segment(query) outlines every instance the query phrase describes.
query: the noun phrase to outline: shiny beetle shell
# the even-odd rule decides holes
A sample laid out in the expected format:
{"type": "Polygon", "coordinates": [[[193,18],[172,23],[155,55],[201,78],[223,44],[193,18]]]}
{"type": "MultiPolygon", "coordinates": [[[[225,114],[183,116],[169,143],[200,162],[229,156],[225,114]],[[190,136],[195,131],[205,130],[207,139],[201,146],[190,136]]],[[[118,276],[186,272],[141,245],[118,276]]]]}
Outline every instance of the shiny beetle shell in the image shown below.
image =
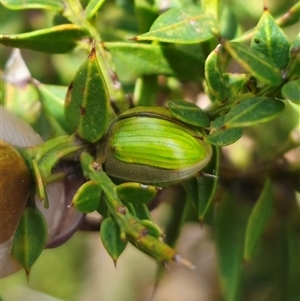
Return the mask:
{"type": "Polygon", "coordinates": [[[106,138],[100,157],[105,157],[104,167],[106,172],[110,176],[128,181],[133,181],[147,184],[162,185],[167,185],[194,176],[209,162],[212,153],[211,146],[203,140],[203,138],[199,132],[189,127],[185,124],[171,117],[166,110],[158,108],[141,108],[139,107],[119,116],[111,125],[106,138]]]}
{"type": "Polygon", "coordinates": [[[25,208],[30,187],[30,175],[29,170],[25,161],[18,151],[8,143],[0,139],[0,209],[1,213],[0,226],[1,232],[0,239],[0,243],[7,241],[14,233],[19,222],[22,214],[25,208]]]}

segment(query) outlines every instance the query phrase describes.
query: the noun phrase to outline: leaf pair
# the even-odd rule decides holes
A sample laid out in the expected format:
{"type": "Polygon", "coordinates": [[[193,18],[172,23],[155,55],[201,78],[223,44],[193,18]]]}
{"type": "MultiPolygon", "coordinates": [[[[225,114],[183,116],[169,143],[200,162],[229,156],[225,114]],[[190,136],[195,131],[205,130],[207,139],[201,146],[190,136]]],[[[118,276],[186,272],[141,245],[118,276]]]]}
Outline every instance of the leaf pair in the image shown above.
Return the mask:
{"type": "Polygon", "coordinates": [[[81,65],[68,89],[65,101],[65,115],[67,120],[79,137],[88,142],[93,143],[99,141],[106,131],[108,122],[110,117],[110,104],[108,91],[106,83],[98,62],[95,48],[94,46],[87,60],[81,65]]]}

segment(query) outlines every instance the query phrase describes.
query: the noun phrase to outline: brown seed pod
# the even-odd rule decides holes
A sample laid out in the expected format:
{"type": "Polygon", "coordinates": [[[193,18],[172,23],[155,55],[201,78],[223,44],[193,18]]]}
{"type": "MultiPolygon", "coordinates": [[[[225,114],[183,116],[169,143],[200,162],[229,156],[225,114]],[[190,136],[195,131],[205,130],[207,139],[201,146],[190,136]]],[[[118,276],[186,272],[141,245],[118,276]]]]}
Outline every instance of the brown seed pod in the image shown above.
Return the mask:
{"type": "Polygon", "coordinates": [[[10,238],[14,233],[19,222],[25,207],[30,187],[30,175],[29,170],[25,161],[18,151],[5,141],[0,140],[0,212],[1,216],[0,223],[0,243],[2,243],[10,238]]]}

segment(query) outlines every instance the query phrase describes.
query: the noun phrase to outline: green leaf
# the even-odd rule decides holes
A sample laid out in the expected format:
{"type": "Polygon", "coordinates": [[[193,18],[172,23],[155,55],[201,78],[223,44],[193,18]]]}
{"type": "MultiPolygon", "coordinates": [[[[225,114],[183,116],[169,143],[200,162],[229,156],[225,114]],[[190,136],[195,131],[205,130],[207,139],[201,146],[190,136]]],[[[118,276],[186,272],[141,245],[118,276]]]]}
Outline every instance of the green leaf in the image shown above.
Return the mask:
{"type": "Polygon", "coordinates": [[[121,238],[121,234],[119,226],[113,218],[109,216],[109,217],[105,218],[101,224],[100,233],[101,238],[104,246],[107,251],[113,260],[116,265],[116,263],[118,258],[124,250],[127,244],[127,240],[122,240],[121,238]]]}
{"type": "Polygon", "coordinates": [[[31,50],[49,53],[65,53],[71,51],[75,47],[77,42],[82,38],[88,36],[86,31],[80,27],[72,24],[63,24],[50,28],[38,30],[26,33],[16,34],[12,35],[0,34],[0,43],[7,46],[20,48],[31,49],[31,50]]]}
{"type": "Polygon", "coordinates": [[[184,7],[171,9],[159,16],[150,28],[150,31],[144,34],[134,37],[134,40],[140,41],[143,40],[150,40],[174,43],[197,43],[202,42],[211,38],[218,33],[219,30],[217,22],[213,16],[203,13],[200,7],[193,5],[184,7]]]}
{"type": "Polygon", "coordinates": [[[283,102],[279,100],[273,99],[266,97],[253,97],[255,98],[248,99],[240,103],[228,112],[225,118],[224,126],[227,128],[240,127],[244,127],[254,125],[258,123],[266,122],[276,117],[283,111],[285,106],[283,102]]]}
{"type": "Polygon", "coordinates": [[[220,27],[221,32],[220,33],[221,37],[225,38],[225,39],[229,40],[233,39],[236,35],[238,30],[238,26],[239,26],[235,13],[231,8],[230,5],[224,5],[222,8],[221,14],[220,27]]]}
{"type": "Polygon", "coordinates": [[[50,115],[54,117],[66,132],[71,133],[72,129],[69,124],[66,120],[64,110],[64,100],[67,89],[67,87],[63,86],[59,86],[42,84],[38,83],[36,87],[40,95],[40,100],[42,103],[43,107],[50,115]]]}
{"type": "Polygon", "coordinates": [[[121,184],[116,187],[116,191],[119,197],[123,200],[130,203],[137,204],[147,203],[148,202],[154,198],[157,192],[157,188],[154,186],[149,185],[145,185],[138,183],[131,182],[127,182],[121,184]]]}
{"type": "Polygon", "coordinates": [[[152,220],[152,218],[148,208],[146,204],[142,203],[143,204],[132,204],[135,212],[135,216],[140,220],[152,220]]]}
{"type": "Polygon", "coordinates": [[[146,219],[142,220],[140,222],[145,228],[145,233],[154,237],[158,238],[162,238],[164,235],[163,231],[159,228],[159,226],[155,224],[152,220],[146,219]]]}
{"type": "MultiPolygon", "coordinates": [[[[196,212],[198,218],[201,224],[204,222],[210,224],[213,222],[215,210],[214,201],[214,195],[216,190],[218,178],[219,166],[219,148],[214,146],[213,151],[212,157],[208,164],[201,170],[204,174],[198,176],[198,177],[186,180],[182,183],[185,190],[187,194],[187,200],[192,202],[196,212]]],[[[181,211],[176,214],[180,214],[182,219],[184,212],[181,211]]],[[[176,216],[177,220],[180,217],[176,216]]],[[[165,234],[170,235],[168,232],[165,234]]],[[[173,223],[178,223],[178,221],[176,222],[173,223]]]]}
{"type": "Polygon", "coordinates": [[[256,80],[248,74],[239,73],[224,73],[223,75],[226,85],[228,95],[228,99],[232,101],[237,98],[240,98],[242,94],[244,98],[247,92],[251,98],[254,94],[250,94],[254,92],[257,90],[256,84],[256,80]]]}
{"type": "Polygon", "coordinates": [[[72,205],[78,210],[82,212],[87,213],[95,211],[99,206],[102,190],[100,184],[95,181],[89,181],[85,183],[84,183],[77,191],[74,196],[72,201],[72,205]]]}
{"type": "Polygon", "coordinates": [[[165,106],[170,112],[172,116],[181,121],[187,124],[192,125],[199,127],[207,127],[210,125],[210,121],[206,113],[199,107],[195,104],[187,101],[181,100],[171,100],[166,102],[165,106]]]}
{"type": "Polygon", "coordinates": [[[225,116],[223,115],[221,116],[216,118],[212,123],[211,130],[209,134],[210,135],[205,136],[204,139],[206,141],[213,145],[220,146],[230,145],[236,141],[241,137],[243,133],[243,129],[239,128],[227,128],[224,126],[225,116]]]}
{"type": "Polygon", "coordinates": [[[256,203],[252,211],[247,224],[245,244],[244,255],[245,260],[249,260],[252,257],[255,246],[263,233],[270,218],[272,210],[272,203],[273,197],[271,181],[268,179],[265,183],[262,191],[259,198],[256,203]]]}
{"type": "Polygon", "coordinates": [[[223,45],[229,53],[241,66],[253,76],[259,80],[271,86],[279,86],[282,82],[281,74],[279,69],[273,64],[272,60],[267,57],[258,51],[238,42],[234,42],[224,41],[223,45]]]}
{"type": "Polygon", "coordinates": [[[87,5],[85,9],[85,18],[88,20],[95,16],[99,9],[105,1],[106,0],[90,0],[87,5]]]}
{"type": "Polygon", "coordinates": [[[284,98],[289,100],[296,104],[300,105],[300,80],[294,80],[296,81],[291,81],[287,83],[283,86],[281,91],[284,98]]]}
{"type": "Polygon", "coordinates": [[[165,46],[144,44],[140,43],[135,44],[131,43],[112,42],[112,43],[107,42],[103,44],[112,54],[113,61],[117,68],[121,70],[125,68],[136,76],[157,75],[161,75],[174,76],[180,79],[184,79],[188,80],[195,79],[200,79],[202,76],[203,61],[200,56],[193,53],[187,52],[180,48],[172,45],[165,46]]]}
{"type": "Polygon", "coordinates": [[[243,250],[244,240],[243,242],[245,227],[245,223],[242,218],[242,213],[236,200],[232,196],[228,194],[220,202],[216,218],[215,229],[215,237],[217,256],[221,283],[221,287],[225,301],[236,301],[240,300],[239,295],[240,283],[242,278],[241,275],[243,259],[243,250]]]}
{"type": "Polygon", "coordinates": [[[287,65],[286,70],[285,77],[290,80],[290,81],[299,79],[300,75],[300,33],[299,33],[294,41],[292,42],[289,53],[290,59],[288,66],[287,65]]]}
{"type": "Polygon", "coordinates": [[[209,163],[205,167],[202,171],[203,172],[215,177],[201,176],[196,178],[197,183],[198,201],[197,207],[198,209],[198,217],[201,222],[211,222],[213,218],[214,205],[213,198],[216,190],[218,178],[219,170],[219,147],[213,147],[213,155],[209,163]]]}
{"type": "Polygon", "coordinates": [[[280,27],[276,23],[272,16],[270,15],[269,11],[265,9],[257,25],[253,36],[251,42],[251,47],[256,50],[263,54],[267,57],[280,69],[285,68],[288,63],[289,59],[289,47],[290,47],[288,39],[286,35],[280,27]]]}
{"type": "Polygon", "coordinates": [[[300,296],[300,287],[298,284],[298,279],[300,279],[299,258],[300,251],[299,234],[297,230],[299,226],[300,216],[299,211],[297,206],[293,215],[286,223],[286,232],[285,230],[286,235],[287,255],[288,263],[286,267],[287,271],[284,275],[285,275],[288,280],[287,285],[287,300],[297,300],[298,296],[300,296]],[[296,219],[299,222],[295,224],[296,219]]]}
{"type": "Polygon", "coordinates": [[[153,0],[135,0],[134,3],[135,7],[134,8],[137,21],[138,25],[139,33],[147,32],[155,20],[159,15],[159,12],[153,0]]]}
{"type": "Polygon", "coordinates": [[[41,212],[36,208],[27,207],[23,214],[15,235],[12,249],[12,253],[15,258],[20,262],[28,274],[34,263],[38,258],[43,250],[47,239],[47,228],[45,220],[41,212]]]}
{"type": "Polygon", "coordinates": [[[104,218],[106,218],[109,214],[108,208],[107,206],[107,202],[106,198],[104,194],[102,194],[100,200],[99,205],[97,209],[97,212],[104,218]]]}
{"type": "Polygon", "coordinates": [[[205,62],[205,78],[207,86],[211,95],[215,98],[221,102],[224,102],[227,98],[227,90],[223,74],[220,69],[218,61],[218,52],[220,47],[219,45],[210,53],[205,62]]]}
{"type": "Polygon", "coordinates": [[[105,133],[110,114],[110,103],[108,91],[105,80],[97,60],[95,48],[93,48],[87,60],[81,65],[68,89],[65,101],[65,112],[67,121],[73,126],[77,134],[84,140],[92,143],[98,141],[103,135],[105,133]]]}
{"type": "Polygon", "coordinates": [[[64,9],[64,5],[63,1],[59,0],[2,0],[1,3],[2,5],[7,7],[8,8],[13,10],[34,9],[45,9],[52,10],[61,11],[64,9]]]}
{"type": "Polygon", "coordinates": [[[133,98],[135,100],[136,106],[155,106],[157,96],[158,88],[158,80],[157,75],[151,75],[147,76],[143,76],[137,79],[135,86],[133,98]]]}
{"type": "MultiPolygon", "coordinates": [[[[49,208],[48,195],[46,189],[45,181],[43,180],[47,177],[43,177],[43,175],[40,169],[40,167],[36,159],[32,159],[31,163],[31,167],[32,175],[34,179],[36,187],[36,193],[42,203],[45,208],[49,208]]],[[[47,173],[50,174],[50,173],[51,172],[47,173]]]]}
{"type": "Polygon", "coordinates": [[[40,114],[40,107],[38,103],[38,94],[35,88],[32,84],[16,85],[12,84],[8,82],[3,82],[3,88],[5,89],[4,98],[4,104],[6,108],[17,116],[24,120],[32,126],[38,118],[40,114]]]}

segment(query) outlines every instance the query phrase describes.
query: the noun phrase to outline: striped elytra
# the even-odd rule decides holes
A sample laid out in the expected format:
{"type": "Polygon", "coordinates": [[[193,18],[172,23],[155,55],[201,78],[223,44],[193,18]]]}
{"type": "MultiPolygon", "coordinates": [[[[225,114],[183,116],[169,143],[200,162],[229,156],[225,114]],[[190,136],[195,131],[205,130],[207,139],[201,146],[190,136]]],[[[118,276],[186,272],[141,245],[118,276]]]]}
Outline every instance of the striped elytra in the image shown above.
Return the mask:
{"type": "Polygon", "coordinates": [[[199,133],[180,122],[167,116],[156,114],[144,114],[140,112],[137,114],[129,114],[116,119],[112,124],[108,133],[105,149],[106,155],[104,166],[108,175],[128,181],[134,181],[143,183],[165,185],[191,177],[201,170],[209,161],[211,156],[211,146],[203,140],[199,133]]]}

